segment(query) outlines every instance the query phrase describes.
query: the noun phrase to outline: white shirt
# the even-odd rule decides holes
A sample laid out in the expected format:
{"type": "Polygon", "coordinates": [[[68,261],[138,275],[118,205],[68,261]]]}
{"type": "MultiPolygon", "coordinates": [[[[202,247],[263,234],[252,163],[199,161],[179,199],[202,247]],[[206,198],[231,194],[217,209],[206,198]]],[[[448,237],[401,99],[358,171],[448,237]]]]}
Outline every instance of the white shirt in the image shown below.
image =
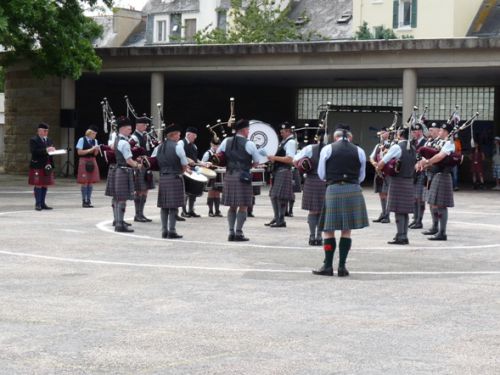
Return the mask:
{"type": "MultiPolygon", "coordinates": [[[[327,145],[321,150],[319,162],[317,172],[320,179],[325,180],[326,176],[326,161],[330,158],[332,151],[331,145],[327,145]]],[[[366,156],[364,150],[358,146],[357,146],[359,160],[361,165],[358,178],[358,183],[360,183],[365,179],[366,169],[366,156]]],[[[338,143],[341,139],[337,141],[338,143]]]]}
{"type": "Polygon", "coordinates": [[[286,140],[288,140],[284,147],[286,154],[286,156],[292,157],[292,159],[295,155],[297,150],[297,145],[296,141],[293,137],[293,135],[288,136],[283,142],[286,140]]]}
{"type": "Polygon", "coordinates": [[[312,144],[308,145],[299,151],[295,156],[293,160],[296,161],[297,161],[305,157],[310,158],[312,158],[313,154],[312,144]]]}

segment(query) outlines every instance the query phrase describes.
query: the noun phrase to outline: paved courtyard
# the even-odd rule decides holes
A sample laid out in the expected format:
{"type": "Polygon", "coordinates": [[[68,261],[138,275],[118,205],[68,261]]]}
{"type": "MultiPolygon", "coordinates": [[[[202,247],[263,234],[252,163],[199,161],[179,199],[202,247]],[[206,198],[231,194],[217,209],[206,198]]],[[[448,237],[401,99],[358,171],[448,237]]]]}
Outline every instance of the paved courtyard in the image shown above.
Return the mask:
{"type": "MultiPolygon", "coordinates": [[[[374,224],[353,234],[353,247],[347,264],[352,276],[345,278],[312,276],[310,270],[319,267],[323,259],[322,248],[308,246],[306,216],[297,200],[294,217],[287,220],[287,229],[264,227],[272,212],[267,195],[258,196],[254,217],[245,224],[245,234],[252,240],[247,243],[228,243],[226,218],[207,218],[206,196],[198,199],[196,209],[203,217],[177,224],[183,240],[162,240],[155,190],[150,193],[145,212],[153,223],[134,223],[132,234],[115,233],[111,225],[112,217],[109,198],[104,197],[104,184],[96,185],[92,209],[82,209],[79,188],[72,179],[57,179],[57,186],[49,190],[47,201],[55,210],[35,212],[31,190],[25,177],[0,175],[0,374],[499,374],[500,366],[500,191],[458,191],[455,208],[451,209],[447,242],[430,242],[418,230],[410,231],[410,246],[386,245],[395,233],[395,224],[374,224]]],[[[379,215],[379,201],[368,186],[364,192],[371,220],[379,215]]],[[[134,203],[130,201],[126,217],[132,220],[134,203]]],[[[424,223],[429,226],[428,211],[424,223]]]]}

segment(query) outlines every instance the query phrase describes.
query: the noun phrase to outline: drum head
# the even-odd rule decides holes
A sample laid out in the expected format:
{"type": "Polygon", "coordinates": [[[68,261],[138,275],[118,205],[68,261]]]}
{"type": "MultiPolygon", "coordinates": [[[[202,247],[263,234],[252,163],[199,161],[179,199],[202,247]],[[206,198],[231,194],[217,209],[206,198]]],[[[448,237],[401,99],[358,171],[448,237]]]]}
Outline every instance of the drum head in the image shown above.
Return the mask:
{"type": "Polygon", "coordinates": [[[276,131],[269,124],[262,122],[258,120],[249,120],[249,135],[248,139],[255,143],[258,150],[263,149],[267,155],[275,155],[277,151],[279,144],[279,140],[276,131]]]}
{"type": "Polygon", "coordinates": [[[183,175],[188,178],[202,183],[208,182],[208,181],[207,177],[206,177],[200,173],[193,171],[190,175],[186,170],[183,175]]]}
{"type": "Polygon", "coordinates": [[[197,167],[197,172],[203,175],[209,179],[212,179],[216,177],[216,172],[211,169],[204,167],[197,167]]]}

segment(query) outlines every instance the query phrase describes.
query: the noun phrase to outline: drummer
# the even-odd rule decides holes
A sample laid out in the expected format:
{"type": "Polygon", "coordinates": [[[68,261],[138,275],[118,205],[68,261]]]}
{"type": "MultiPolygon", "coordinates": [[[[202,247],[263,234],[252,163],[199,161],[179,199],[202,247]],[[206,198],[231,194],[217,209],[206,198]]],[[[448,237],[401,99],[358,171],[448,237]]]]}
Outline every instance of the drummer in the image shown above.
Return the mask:
{"type": "MultiPolygon", "coordinates": [[[[209,182],[208,189],[207,204],[209,208],[209,217],[222,217],[220,209],[220,195],[223,187],[215,187],[215,179],[210,179],[209,182]],[[215,213],[214,210],[214,205],[215,207],[215,213]]],[[[217,152],[221,142],[218,137],[212,137],[210,144],[210,149],[205,152],[202,158],[202,162],[206,163],[210,161],[217,152]]]]}
{"type": "Polygon", "coordinates": [[[236,136],[225,138],[219,148],[219,152],[224,153],[227,167],[227,171],[224,180],[222,204],[229,207],[227,215],[229,227],[229,232],[228,241],[247,241],[250,239],[244,236],[242,229],[247,217],[247,209],[252,203],[253,196],[250,169],[258,165],[258,161],[261,157],[257,149],[256,145],[248,140],[249,130],[249,121],[245,119],[240,119],[235,123],[236,136]]]}
{"type": "Polygon", "coordinates": [[[270,192],[270,196],[274,214],[274,218],[269,222],[264,225],[275,228],[286,227],[286,223],[284,218],[287,208],[287,203],[294,198],[292,182],[292,174],[291,167],[293,163],[293,159],[296,153],[297,145],[293,135],[292,126],[288,122],[284,122],[280,127],[280,133],[282,140],[278,148],[276,155],[268,155],[268,159],[273,163],[273,171],[272,169],[273,180],[270,192]]]}

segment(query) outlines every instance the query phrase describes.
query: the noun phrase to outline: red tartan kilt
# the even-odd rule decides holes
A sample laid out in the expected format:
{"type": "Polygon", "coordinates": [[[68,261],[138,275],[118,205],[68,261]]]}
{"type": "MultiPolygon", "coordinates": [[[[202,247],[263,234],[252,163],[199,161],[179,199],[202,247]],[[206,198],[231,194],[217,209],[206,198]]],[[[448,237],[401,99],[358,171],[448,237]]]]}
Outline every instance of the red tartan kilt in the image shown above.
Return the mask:
{"type": "Polygon", "coordinates": [[[54,185],[55,181],[54,173],[52,170],[47,176],[45,169],[36,169],[30,168],[29,173],[28,184],[30,185],[41,186],[47,186],[54,185]]]}
{"type": "Polygon", "coordinates": [[[95,157],[80,157],[78,166],[77,183],[80,184],[91,184],[96,183],[100,181],[100,177],[99,170],[95,157]],[[87,161],[93,162],[94,166],[94,170],[90,173],[86,171],[85,166],[87,161]]]}

